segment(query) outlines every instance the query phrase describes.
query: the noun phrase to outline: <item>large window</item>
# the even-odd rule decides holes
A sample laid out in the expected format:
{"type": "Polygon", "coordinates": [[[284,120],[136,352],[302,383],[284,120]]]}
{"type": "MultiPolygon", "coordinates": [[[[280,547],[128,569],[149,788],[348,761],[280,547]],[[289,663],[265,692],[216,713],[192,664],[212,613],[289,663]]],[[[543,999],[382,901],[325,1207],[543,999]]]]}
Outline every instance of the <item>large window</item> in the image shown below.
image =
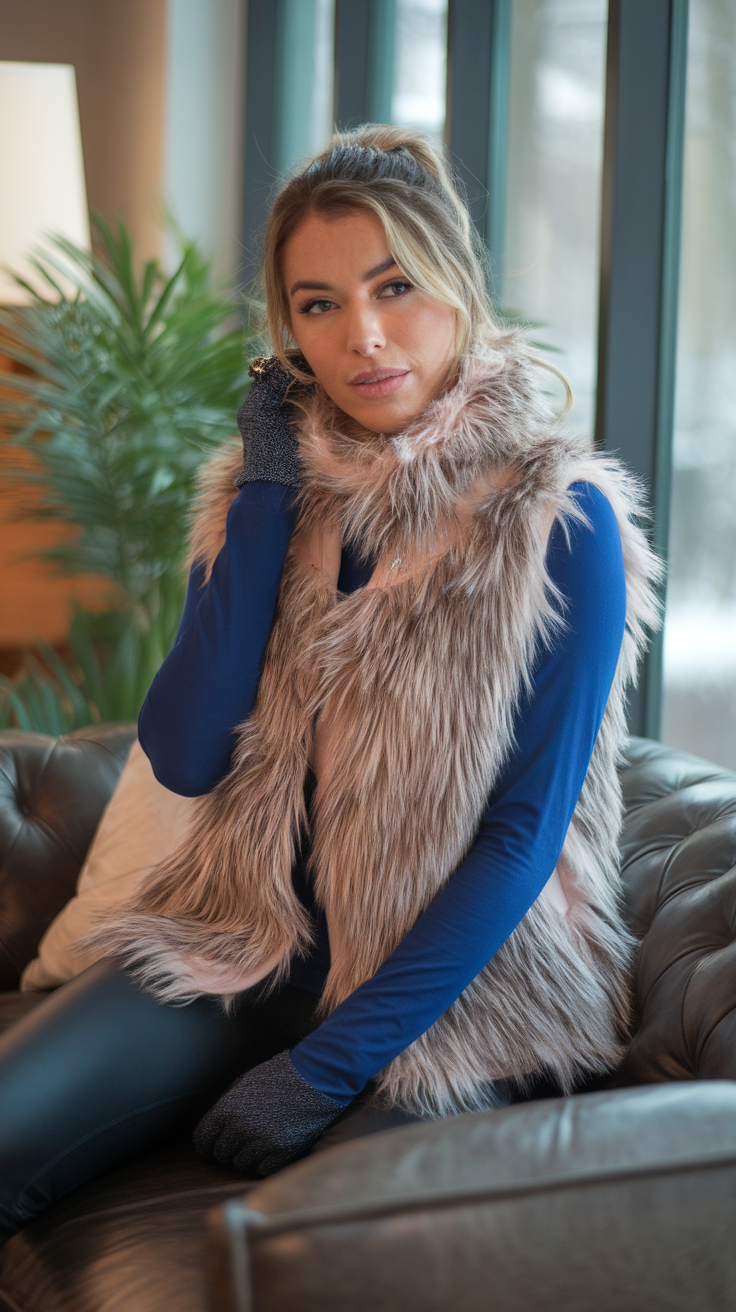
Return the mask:
{"type": "Polygon", "coordinates": [[[736,7],[732,0],[690,0],[683,223],[667,622],[665,632],[665,687],[663,733],[664,740],[736,769],[736,7]]]}
{"type": "Polygon", "coordinates": [[[446,101],[447,0],[397,0],[396,13],[393,91],[391,105],[392,121],[399,125],[418,129],[441,139],[444,130],[446,101]]]}
{"type": "Polygon", "coordinates": [[[606,0],[514,0],[512,11],[505,234],[501,288],[505,306],[540,326],[532,334],[560,353],[551,357],[570,378],[577,399],[568,420],[578,429],[591,430],[594,412],[599,265],[600,200],[605,86],[606,0]]]}
{"type": "MultiPolygon", "coordinates": [[[[248,0],[249,60],[243,248],[253,249],[276,175],[325,139],[332,117],[343,126],[378,118],[446,138],[467,194],[474,220],[490,247],[494,294],[504,310],[530,325],[529,335],[569,377],[577,399],[567,423],[590,433],[597,408],[597,438],[605,448],[620,452],[645,483],[654,507],[654,541],[662,545],[670,522],[670,568],[664,650],[664,738],[736,768],[736,92],[736,5],[733,0],[689,0],[678,0],[430,0],[248,0]],[[683,214],[677,367],[674,362],[683,106],[686,110],[683,214]],[[676,382],[673,457],[668,460],[674,373],[676,382]]],[[[655,644],[630,715],[637,732],[659,732],[661,652],[655,644]]]]}

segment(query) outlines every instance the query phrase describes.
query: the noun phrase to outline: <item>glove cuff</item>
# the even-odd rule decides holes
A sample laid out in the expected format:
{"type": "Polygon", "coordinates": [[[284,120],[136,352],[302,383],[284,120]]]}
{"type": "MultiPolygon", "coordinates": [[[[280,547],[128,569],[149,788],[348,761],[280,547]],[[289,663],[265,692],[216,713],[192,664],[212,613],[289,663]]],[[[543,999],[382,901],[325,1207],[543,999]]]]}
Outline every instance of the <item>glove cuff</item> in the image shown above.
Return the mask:
{"type": "Polygon", "coordinates": [[[247,398],[238,411],[237,421],[244,448],[244,465],[236,481],[236,487],[241,488],[245,483],[259,481],[273,482],[296,487],[301,479],[297,442],[283,409],[287,394],[295,379],[274,359],[254,361],[249,371],[254,380],[247,398]]]}
{"type": "Polygon", "coordinates": [[[266,1063],[262,1069],[268,1072],[269,1080],[263,1079],[262,1086],[266,1090],[270,1081],[273,1085],[273,1094],[279,1101],[286,1100],[290,1107],[298,1108],[304,1117],[303,1125],[312,1120],[321,1133],[322,1128],[342,1112],[346,1110],[345,1105],[317,1089],[302,1076],[292,1061],[289,1051],[284,1051],[266,1063]]]}

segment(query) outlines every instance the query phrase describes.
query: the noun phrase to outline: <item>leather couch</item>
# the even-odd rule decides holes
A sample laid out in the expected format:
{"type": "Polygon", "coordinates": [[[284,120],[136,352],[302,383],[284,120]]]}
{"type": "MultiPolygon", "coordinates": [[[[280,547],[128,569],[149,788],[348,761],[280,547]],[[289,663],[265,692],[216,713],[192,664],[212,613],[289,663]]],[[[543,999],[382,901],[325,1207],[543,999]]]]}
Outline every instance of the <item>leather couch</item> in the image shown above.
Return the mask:
{"type": "MultiPolygon", "coordinates": [[[[365,1104],[332,1129],[309,1157],[266,1181],[249,1185],[241,1175],[199,1161],[188,1142],[171,1142],[92,1181],[29,1225],[0,1252],[1,1312],[226,1312],[355,1312],[431,1309],[556,1312],[723,1309],[736,1306],[736,775],[652,742],[633,739],[622,772],[627,811],[621,846],[630,927],[641,940],[636,976],[637,1024],[622,1066],[603,1086],[563,1100],[540,1086],[535,1099],[494,1112],[391,1128],[391,1117],[365,1104]]],[[[0,733],[0,1023],[3,1028],[38,1004],[39,995],[18,993],[18,979],[47,924],[74,891],[76,876],[132,740],[132,727],[110,724],[56,739],[17,732],[0,733]]]]}

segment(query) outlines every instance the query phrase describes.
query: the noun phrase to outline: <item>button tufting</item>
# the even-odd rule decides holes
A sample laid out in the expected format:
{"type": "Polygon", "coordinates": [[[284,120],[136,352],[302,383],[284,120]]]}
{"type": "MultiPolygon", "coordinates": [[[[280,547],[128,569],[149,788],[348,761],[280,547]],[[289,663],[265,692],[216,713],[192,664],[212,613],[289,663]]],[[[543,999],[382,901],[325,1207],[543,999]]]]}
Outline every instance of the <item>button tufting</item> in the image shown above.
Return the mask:
{"type": "Polygon", "coordinates": [[[0,991],[17,989],[21,970],[35,956],[39,940],[54,917],[73,894],[81,863],[114,787],[135,733],[134,725],[107,725],[81,730],[60,739],[37,733],[0,732],[0,938],[5,952],[0,953],[0,991]]]}

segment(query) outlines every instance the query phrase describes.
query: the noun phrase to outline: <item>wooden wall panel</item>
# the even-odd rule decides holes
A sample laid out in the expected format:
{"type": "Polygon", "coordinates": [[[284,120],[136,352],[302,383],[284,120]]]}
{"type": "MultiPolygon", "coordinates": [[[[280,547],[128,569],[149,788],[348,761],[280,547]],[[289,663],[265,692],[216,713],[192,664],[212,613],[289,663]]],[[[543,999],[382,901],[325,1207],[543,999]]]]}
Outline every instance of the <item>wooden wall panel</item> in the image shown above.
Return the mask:
{"type": "MultiPolygon", "coordinates": [[[[74,602],[96,609],[104,606],[108,592],[105,582],[95,578],[61,578],[53,564],[38,559],[38,551],[58,543],[63,530],[58,525],[19,517],[19,510],[32,511],[37,501],[37,492],[31,485],[0,477],[0,648],[14,648],[32,644],[38,637],[57,645],[65,639],[74,602]]],[[[2,445],[0,449],[0,462],[5,469],[24,467],[23,456],[2,445]]]]}

